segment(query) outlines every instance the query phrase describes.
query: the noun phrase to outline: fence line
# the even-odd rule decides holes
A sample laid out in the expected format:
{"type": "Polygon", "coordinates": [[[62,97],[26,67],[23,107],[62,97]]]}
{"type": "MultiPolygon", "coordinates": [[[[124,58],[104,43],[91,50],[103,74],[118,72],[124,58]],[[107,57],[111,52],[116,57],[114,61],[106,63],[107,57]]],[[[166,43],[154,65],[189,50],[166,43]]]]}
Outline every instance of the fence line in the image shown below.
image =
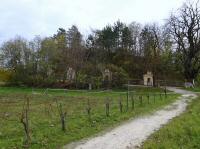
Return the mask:
{"type": "MultiPolygon", "coordinates": [[[[122,114],[126,112],[130,112],[134,110],[137,110],[137,108],[144,108],[145,106],[149,106],[155,104],[159,100],[163,102],[171,96],[177,95],[176,93],[170,92],[166,92],[162,93],[162,92],[151,93],[145,92],[147,93],[137,93],[133,91],[128,91],[130,92],[123,92],[119,94],[119,97],[112,97],[108,96],[103,100],[99,101],[101,102],[97,102],[90,100],[92,97],[84,99],[84,100],[77,103],[75,104],[82,104],[82,105],[81,109],[74,108],[72,113],[67,113],[66,111],[66,115],[63,116],[67,117],[67,126],[69,122],[69,121],[73,119],[73,118],[82,117],[88,120],[89,123],[92,123],[93,117],[95,120],[95,112],[99,112],[101,116],[103,116],[108,117],[106,118],[112,117],[112,111],[116,112],[115,113],[115,115],[117,110],[118,114],[122,114]],[[93,106],[94,102],[98,107],[98,109],[94,104],[93,106]]],[[[54,125],[58,125],[60,124],[56,122],[59,121],[59,114],[55,112],[56,105],[55,100],[50,100],[48,103],[44,103],[36,104],[36,106],[41,105],[45,106],[43,108],[42,106],[44,114],[49,116],[49,120],[50,119],[55,122],[54,125]]],[[[38,125],[36,122],[32,123],[38,127],[38,125]]],[[[64,97],[53,97],[57,99],[64,97]]],[[[64,105],[63,107],[62,105],[62,109],[65,109],[64,105]]],[[[45,94],[48,93],[48,89],[45,94]]],[[[57,102],[60,102],[60,100],[57,100],[57,102]]],[[[30,112],[32,108],[30,106],[30,112]]],[[[61,106],[61,103],[56,103],[60,104],[61,106]]],[[[66,126],[66,130],[67,132],[67,128],[66,126]]],[[[115,92],[118,93],[120,92],[115,92]]]]}

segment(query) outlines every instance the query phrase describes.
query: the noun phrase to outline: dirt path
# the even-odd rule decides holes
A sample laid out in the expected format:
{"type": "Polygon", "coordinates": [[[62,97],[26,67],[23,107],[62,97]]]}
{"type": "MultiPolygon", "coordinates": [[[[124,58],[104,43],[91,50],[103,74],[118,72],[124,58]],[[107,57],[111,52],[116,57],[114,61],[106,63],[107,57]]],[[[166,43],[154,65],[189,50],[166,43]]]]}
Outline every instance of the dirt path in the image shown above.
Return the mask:
{"type": "Polygon", "coordinates": [[[171,119],[181,114],[186,108],[188,101],[197,96],[194,93],[176,88],[168,87],[169,90],[182,94],[182,95],[179,100],[154,113],[153,115],[140,117],[135,119],[108,132],[103,135],[95,137],[91,139],[77,143],[68,145],[63,148],[65,149],[73,148],[76,149],[129,149],[129,148],[133,149],[139,147],[146,138],[165,124],[171,119]]]}

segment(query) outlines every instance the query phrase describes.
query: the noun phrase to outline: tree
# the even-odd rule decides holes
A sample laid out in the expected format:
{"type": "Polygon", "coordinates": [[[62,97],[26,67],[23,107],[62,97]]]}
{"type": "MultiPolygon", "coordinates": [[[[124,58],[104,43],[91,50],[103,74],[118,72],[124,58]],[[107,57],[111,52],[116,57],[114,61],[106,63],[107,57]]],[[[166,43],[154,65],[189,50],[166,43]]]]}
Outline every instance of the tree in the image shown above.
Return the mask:
{"type": "Polygon", "coordinates": [[[57,80],[59,80],[59,82],[64,82],[66,78],[66,74],[68,65],[67,66],[68,62],[68,52],[69,54],[67,44],[68,43],[67,40],[67,33],[65,29],[61,28],[59,28],[57,32],[58,33],[53,36],[53,37],[55,44],[56,42],[56,47],[55,47],[57,55],[57,59],[58,58],[56,62],[56,66],[55,69],[57,80]]]}
{"type": "Polygon", "coordinates": [[[154,83],[152,84],[156,85],[155,83],[157,76],[159,68],[160,62],[160,57],[162,49],[161,48],[160,30],[159,27],[154,24],[152,25],[147,25],[142,29],[140,41],[140,46],[144,60],[144,65],[145,71],[149,70],[153,72],[154,78],[154,83]]]}
{"type": "Polygon", "coordinates": [[[96,45],[99,50],[100,55],[101,57],[101,61],[104,63],[110,63],[112,60],[112,54],[114,50],[115,44],[116,44],[115,41],[115,36],[113,31],[112,26],[108,25],[107,26],[102,29],[104,30],[100,30],[96,31],[96,45]]]}
{"type": "Polygon", "coordinates": [[[26,41],[20,37],[16,37],[15,39],[7,41],[8,42],[3,43],[2,47],[1,48],[2,52],[2,56],[4,60],[4,64],[5,64],[7,68],[10,68],[14,70],[15,71],[17,71],[18,66],[21,65],[21,66],[26,64],[28,60],[29,52],[26,41]]]}
{"type": "Polygon", "coordinates": [[[8,41],[3,44],[1,48],[2,54],[3,59],[5,67],[9,69],[14,72],[12,77],[11,77],[13,82],[16,82],[21,83],[28,80],[29,74],[31,74],[32,73],[31,60],[32,51],[31,50],[28,46],[28,44],[26,40],[20,37],[16,37],[15,39],[11,40],[8,41]]]}
{"type": "Polygon", "coordinates": [[[69,48],[73,49],[77,49],[81,47],[82,45],[82,36],[77,27],[78,26],[72,25],[72,27],[68,29],[67,34],[67,44],[69,48]]]}
{"type": "Polygon", "coordinates": [[[62,53],[58,52],[57,45],[53,39],[51,38],[44,38],[41,43],[41,48],[37,53],[39,57],[39,62],[38,75],[44,80],[50,78],[54,78],[54,82],[58,77],[57,77],[59,73],[60,76],[58,69],[60,70],[61,69],[59,63],[60,65],[60,59],[59,61],[60,55],[62,53]]]}
{"type": "Polygon", "coordinates": [[[139,40],[142,28],[141,24],[134,22],[133,22],[128,26],[130,31],[132,35],[132,39],[133,45],[132,53],[135,55],[141,55],[140,50],[139,40]]]}
{"type": "Polygon", "coordinates": [[[84,65],[86,60],[87,60],[85,46],[82,38],[82,34],[81,34],[78,29],[74,24],[72,27],[68,29],[67,34],[67,43],[68,48],[67,57],[68,61],[67,66],[73,68],[75,71],[75,84],[77,88],[78,86],[78,79],[77,81],[78,74],[81,69],[84,65]]]}
{"type": "Polygon", "coordinates": [[[168,21],[169,29],[170,32],[175,42],[176,47],[176,51],[178,56],[179,61],[182,66],[182,70],[186,80],[191,81],[196,78],[199,72],[200,68],[200,10],[198,4],[200,3],[193,4],[189,3],[185,3],[177,12],[172,14],[168,21]]]}
{"type": "Polygon", "coordinates": [[[83,42],[82,36],[78,29],[74,24],[72,27],[68,29],[67,34],[68,50],[68,57],[67,57],[69,61],[68,62],[68,66],[71,67],[76,70],[77,73],[81,67],[82,67],[85,60],[85,48],[83,42]]]}
{"type": "Polygon", "coordinates": [[[33,39],[33,40],[29,42],[29,48],[31,49],[32,53],[31,60],[33,69],[32,67],[32,71],[35,76],[38,72],[39,68],[39,63],[40,57],[39,53],[41,50],[41,45],[42,41],[41,37],[37,36],[33,39]]]}
{"type": "MultiPolygon", "coordinates": [[[[184,65],[188,67],[183,67],[187,76],[194,74],[199,71],[199,30],[198,25],[199,13],[196,17],[191,11],[188,6],[186,10],[179,11],[179,15],[174,15],[169,22],[169,27],[163,30],[163,27],[155,24],[148,24],[143,27],[139,24],[135,22],[128,25],[119,21],[115,22],[114,24],[105,26],[102,30],[94,30],[88,37],[86,41],[84,41],[81,33],[75,25],[66,30],[60,27],[55,35],[41,39],[40,37],[36,37],[29,42],[19,37],[8,41],[3,44],[0,49],[0,66],[5,68],[14,74],[10,77],[16,82],[24,85],[47,86],[53,85],[58,87],[74,86],[78,87],[79,86],[85,87],[88,83],[92,83],[99,87],[101,80],[101,72],[99,68],[99,64],[106,68],[106,67],[111,65],[121,69],[132,79],[142,79],[142,75],[148,70],[152,71],[154,75],[154,81],[157,79],[164,79],[164,76],[172,76],[171,78],[175,79],[174,76],[180,78],[178,70],[184,65]],[[181,23],[189,21],[188,18],[189,14],[184,17],[180,12],[184,14],[190,12],[195,20],[191,26],[185,27],[181,23]],[[73,82],[67,80],[67,72],[70,67],[75,70],[76,76],[73,82]],[[173,44],[174,38],[177,46],[177,51],[172,50],[174,46],[173,44]],[[175,64],[180,59],[183,63],[175,64]],[[168,29],[170,29],[170,34],[168,33],[168,29]]],[[[195,12],[200,12],[195,9],[191,9],[195,12]]],[[[115,80],[120,82],[120,78],[115,80]]],[[[193,77],[186,77],[189,78],[195,78],[193,77]]]]}

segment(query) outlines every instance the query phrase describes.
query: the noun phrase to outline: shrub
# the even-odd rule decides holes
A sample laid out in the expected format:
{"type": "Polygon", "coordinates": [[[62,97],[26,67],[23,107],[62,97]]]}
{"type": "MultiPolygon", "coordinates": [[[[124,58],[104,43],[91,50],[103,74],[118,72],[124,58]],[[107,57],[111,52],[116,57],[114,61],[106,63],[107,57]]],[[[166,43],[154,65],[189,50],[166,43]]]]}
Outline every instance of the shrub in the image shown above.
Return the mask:
{"type": "Polygon", "coordinates": [[[112,83],[111,81],[112,87],[117,88],[122,87],[123,84],[126,84],[129,77],[126,71],[121,67],[115,66],[117,65],[110,64],[105,67],[110,70],[112,73],[112,83]]]}
{"type": "Polygon", "coordinates": [[[100,70],[96,67],[90,63],[86,64],[78,73],[77,78],[78,87],[81,88],[88,88],[88,84],[90,83],[92,84],[92,88],[100,88],[102,83],[102,74],[100,70]]]}
{"type": "Polygon", "coordinates": [[[0,82],[8,82],[10,80],[12,73],[12,71],[4,69],[0,69],[0,82]]]}

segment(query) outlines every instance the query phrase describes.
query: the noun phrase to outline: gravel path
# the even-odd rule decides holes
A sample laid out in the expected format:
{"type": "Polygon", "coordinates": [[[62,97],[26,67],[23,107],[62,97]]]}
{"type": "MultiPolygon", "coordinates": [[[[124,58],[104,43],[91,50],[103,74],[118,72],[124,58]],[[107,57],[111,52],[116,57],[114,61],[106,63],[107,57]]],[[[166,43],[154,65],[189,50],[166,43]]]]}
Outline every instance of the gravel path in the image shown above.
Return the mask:
{"type": "Polygon", "coordinates": [[[140,117],[135,119],[112,130],[100,136],[95,137],[91,139],[77,143],[68,145],[63,148],[64,149],[74,148],[75,149],[127,149],[131,148],[132,149],[137,148],[141,145],[143,141],[149,137],[153,132],[157,130],[165,124],[171,119],[179,115],[183,112],[185,111],[188,101],[197,96],[194,93],[176,88],[168,87],[168,90],[174,91],[174,92],[182,94],[182,95],[179,100],[154,113],[153,115],[140,117]]]}

